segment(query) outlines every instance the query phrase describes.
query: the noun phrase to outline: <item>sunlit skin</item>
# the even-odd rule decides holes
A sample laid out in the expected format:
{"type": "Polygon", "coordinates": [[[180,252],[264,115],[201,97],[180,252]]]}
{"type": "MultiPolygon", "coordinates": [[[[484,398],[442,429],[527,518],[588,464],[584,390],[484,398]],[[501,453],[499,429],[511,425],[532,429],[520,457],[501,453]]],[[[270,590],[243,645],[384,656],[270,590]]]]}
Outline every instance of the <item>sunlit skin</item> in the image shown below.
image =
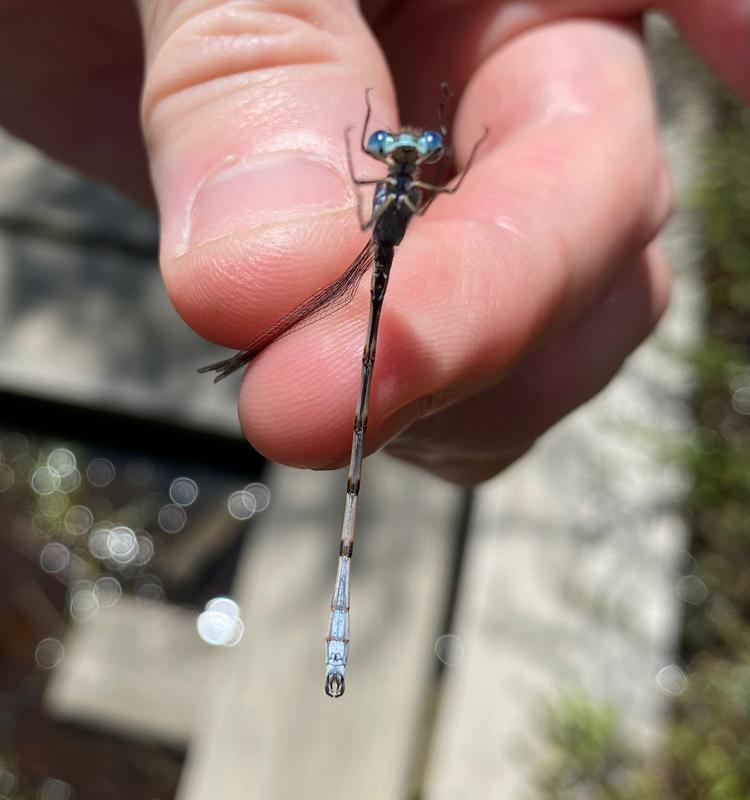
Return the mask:
{"type": "MultiPolygon", "coordinates": [[[[645,6],[632,0],[558,0],[504,3],[439,0],[363,4],[329,0],[276,4],[181,0],[125,0],[11,1],[0,8],[0,124],[82,171],[111,182],[144,204],[151,204],[150,173],[162,221],[161,264],[168,293],[188,325],[215,342],[239,349],[306,296],[342,272],[363,243],[345,157],[343,131],[360,122],[363,87],[373,86],[374,128],[399,130],[396,96],[404,123],[433,129],[438,84],[446,79],[460,99],[452,124],[459,169],[485,125],[491,132],[459,194],[436,200],[426,216],[415,219],[394,264],[381,331],[367,439],[369,452],[386,444],[391,453],[455,481],[469,484],[491,476],[525,452],[545,429],[602,388],[663,313],[669,291],[668,269],[652,241],[670,213],[671,200],[638,20],[645,6]],[[141,85],[141,39],[147,52],[141,116],[146,146],[142,146],[137,102],[141,85]]],[[[271,346],[250,366],[241,385],[240,416],[246,436],[266,456],[296,466],[327,467],[346,463],[367,300],[364,290],[346,309],[271,346]]],[[[750,2],[737,0],[671,0],[663,5],[700,55],[745,101],[750,98],[750,2]]],[[[376,166],[355,155],[358,174],[379,178],[376,166]]]]}

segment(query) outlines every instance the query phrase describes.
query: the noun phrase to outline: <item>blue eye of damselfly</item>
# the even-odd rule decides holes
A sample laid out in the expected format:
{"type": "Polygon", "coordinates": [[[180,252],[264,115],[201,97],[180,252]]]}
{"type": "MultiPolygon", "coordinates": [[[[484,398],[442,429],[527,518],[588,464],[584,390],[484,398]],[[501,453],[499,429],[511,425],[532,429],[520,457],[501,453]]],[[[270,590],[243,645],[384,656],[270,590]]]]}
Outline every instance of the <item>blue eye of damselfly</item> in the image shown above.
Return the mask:
{"type": "Polygon", "coordinates": [[[420,155],[425,158],[428,162],[439,159],[442,154],[444,143],[443,137],[439,132],[427,130],[423,132],[420,136],[417,143],[417,148],[420,155]]]}
{"type": "Polygon", "coordinates": [[[378,130],[371,134],[367,142],[366,149],[369,154],[377,158],[383,156],[387,151],[388,146],[394,137],[388,131],[382,130],[378,130]]]}

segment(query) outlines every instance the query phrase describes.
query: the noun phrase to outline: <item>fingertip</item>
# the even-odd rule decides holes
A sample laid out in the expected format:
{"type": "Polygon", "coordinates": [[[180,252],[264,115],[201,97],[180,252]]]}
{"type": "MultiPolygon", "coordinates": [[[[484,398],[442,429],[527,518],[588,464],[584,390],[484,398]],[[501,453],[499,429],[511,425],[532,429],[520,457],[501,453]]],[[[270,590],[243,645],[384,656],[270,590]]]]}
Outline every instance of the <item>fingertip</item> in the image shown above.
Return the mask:
{"type": "Polygon", "coordinates": [[[238,408],[241,430],[254,448],[273,461],[300,468],[324,468],[338,466],[345,460],[347,448],[351,443],[351,429],[356,399],[357,374],[361,359],[355,352],[361,348],[360,335],[331,335],[329,324],[324,323],[313,330],[290,336],[277,342],[253,362],[243,378],[238,399],[238,408]]]}

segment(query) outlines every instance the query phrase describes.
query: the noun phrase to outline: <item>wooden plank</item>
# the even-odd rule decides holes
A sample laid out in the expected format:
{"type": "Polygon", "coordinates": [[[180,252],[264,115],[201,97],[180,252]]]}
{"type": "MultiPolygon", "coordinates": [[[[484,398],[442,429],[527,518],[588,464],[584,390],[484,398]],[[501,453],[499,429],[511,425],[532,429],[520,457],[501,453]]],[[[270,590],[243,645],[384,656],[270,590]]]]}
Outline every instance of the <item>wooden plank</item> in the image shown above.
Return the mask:
{"type": "Polygon", "coordinates": [[[85,178],[59,163],[48,158],[40,151],[0,129],[0,172],[4,189],[0,196],[0,227],[22,234],[36,228],[36,235],[57,237],[64,241],[91,241],[95,233],[100,241],[123,244],[123,250],[155,254],[158,235],[158,224],[156,215],[137,206],[113,189],[85,178]]]}
{"type": "MultiPolygon", "coordinates": [[[[456,629],[466,657],[448,672],[423,789],[429,800],[524,800],[535,797],[535,771],[546,750],[544,709],[567,691],[582,692],[615,708],[633,746],[648,747],[659,736],[665,703],[655,677],[671,660],[679,610],[674,588],[686,539],[685,525],[676,511],[687,482],[677,465],[667,463],[654,440],[682,436],[692,424],[689,409],[691,374],[688,364],[660,346],[662,338],[672,347],[692,344],[701,333],[700,288],[690,268],[697,258],[688,218],[682,213],[662,238],[670,262],[680,266],[673,305],[657,336],[631,359],[623,373],[594,401],[546,435],[527,458],[478,492],[473,534],[462,579],[456,629]]],[[[691,184],[695,147],[703,128],[692,104],[692,126],[678,116],[666,130],[679,190],[691,184]]]]}
{"type": "Polygon", "coordinates": [[[122,596],[114,607],[100,610],[90,622],[71,626],[64,640],[65,656],[48,684],[43,700],[51,716],[141,738],[150,738],[172,745],[185,746],[196,723],[197,711],[207,687],[204,679],[216,654],[196,633],[195,612],[163,604],[138,602],[132,597],[122,596]]]}
{"type": "Polygon", "coordinates": [[[456,629],[465,659],[448,671],[428,769],[426,796],[433,800],[460,800],[478,797],[507,800],[534,797],[534,772],[545,749],[543,710],[566,692],[582,693],[618,708],[623,724],[640,746],[653,741],[664,709],[654,681],[659,669],[669,662],[678,611],[672,568],[685,537],[680,519],[665,511],[680,493],[679,475],[648,459],[630,461],[639,471],[636,479],[625,469],[626,457],[607,453],[593,427],[599,420],[592,409],[546,438],[533,454],[501,479],[479,490],[472,539],[465,568],[456,629]],[[591,481],[596,469],[606,464],[606,473],[591,481]]]}
{"type": "Polygon", "coordinates": [[[246,635],[238,646],[219,654],[196,737],[191,746],[178,800],[283,800],[302,798],[395,800],[408,797],[414,768],[412,760],[420,732],[435,665],[433,650],[442,616],[460,492],[379,454],[366,461],[352,584],[352,639],[346,695],[334,701],[323,693],[323,641],[334,574],[345,482],[344,472],[316,473],[276,468],[270,480],[274,500],[247,546],[235,593],[242,610],[246,635]]]}
{"type": "Polygon", "coordinates": [[[215,360],[220,351],[193,333],[177,314],[167,296],[149,244],[155,245],[155,220],[112,191],[84,179],[44,158],[39,152],[0,132],[0,178],[5,189],[0,200],[0,388],[154,418],[241,437],[236,412],[236,387],[240,376],[217,385],[194,372],[197,366],[215,360]]]}

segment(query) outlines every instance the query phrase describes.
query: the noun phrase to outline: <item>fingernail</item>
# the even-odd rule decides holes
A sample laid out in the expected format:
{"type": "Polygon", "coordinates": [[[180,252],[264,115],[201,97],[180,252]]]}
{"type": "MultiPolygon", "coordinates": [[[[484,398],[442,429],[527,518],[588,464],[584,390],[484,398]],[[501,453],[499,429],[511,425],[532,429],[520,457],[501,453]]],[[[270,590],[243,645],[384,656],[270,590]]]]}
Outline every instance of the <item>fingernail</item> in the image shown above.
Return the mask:
{"type": "Polygon", "coordinates": [[[178,250],[183,251],[215,239],[290,216],[335,210],[346,207],[351,201],[350,187],[341,174],[330,165],[306,153],[283,151],[236,160],[221,167],[209,176],[200,186],[192,206],[182,243],[178,250]]]}

